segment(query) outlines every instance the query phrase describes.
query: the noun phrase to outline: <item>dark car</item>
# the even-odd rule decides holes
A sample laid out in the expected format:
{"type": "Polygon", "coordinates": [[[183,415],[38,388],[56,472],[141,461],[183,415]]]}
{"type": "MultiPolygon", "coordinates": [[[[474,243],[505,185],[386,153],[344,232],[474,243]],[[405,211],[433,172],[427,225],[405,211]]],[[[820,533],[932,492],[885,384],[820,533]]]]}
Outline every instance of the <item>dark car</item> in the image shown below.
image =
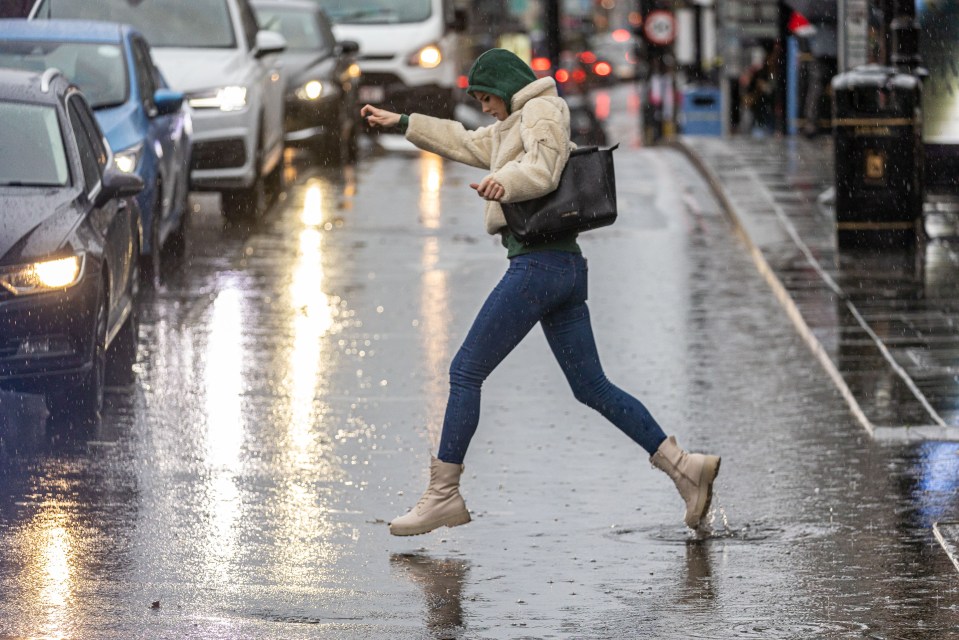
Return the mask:
{"type": "Polygon", "coordinates": [[[142,233],[135,196],[144,187],[140,177],[120,171],[90,108],[79,89],[54,68],[40,73],[0,68],[0,389],[45,394],[51,413],[85,421],[96,418],[102,406],[108,358],[117,373],[129,372],[135,353],[138,327],[134,303],[138,287],[138,256],[142,233]]]}
{"type": "Polygon", "coordinates": [[[137,198],[145,231],[141,252],[145,255],[155,254],[154,247],[167,248],[174,254],[183,248],[188,202],[192,137],[192,121],[182,93],[171,90],[154,64],[149,46],[143,36],[130,26],[113,23],[75,20],[0,20],[0,67],[41,70],[56,67],[78,85],[91,107],[113,151],[118,168],[128,173],[136,173],[144,182],[144,189],[137,198]]]}
{"type": "Polygon", "coordinates": [[[288,146],[307,147],[322,157],[344,162],[355,160],[358,128],[357,92],[361,73],[355,58],[360,46],[354,41],[336,41],[329,19],[316,3],[303,0],[255,0],[252,4],[261,28],[282,34],[287,43],[287,49],[279,56],[285,78],[285,140],[288,146]]]}

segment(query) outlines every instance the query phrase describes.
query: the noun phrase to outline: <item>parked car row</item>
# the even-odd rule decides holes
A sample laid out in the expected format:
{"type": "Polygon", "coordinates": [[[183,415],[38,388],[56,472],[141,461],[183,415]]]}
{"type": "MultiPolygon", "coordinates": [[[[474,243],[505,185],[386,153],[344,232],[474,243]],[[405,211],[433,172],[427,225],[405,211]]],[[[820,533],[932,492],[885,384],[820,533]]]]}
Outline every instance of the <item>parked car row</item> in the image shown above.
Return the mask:
{"type": "Polygon", "coordinates": [[[0,69],[0,268],[0,388],[45,393],[50,412],[85,419],[95,416],[101,408],[109,353],[114,358],[113,373],[129,372],[135,353],[138,326],[135,307],[142,228],[139,209],[133,197],[143,189],[143,182],[136,174],[122,172],[83,94],[58,70],[41,72],[0,69]]]}
{"type": "Polygon", "coordinates": [[[44,393],[51,412],[85,420],[99,415],[107,375],[128,376],[136,356],[138,328],[135,304],[141,261],[155,267],[160,252],[177,254],[184,247],[190,190],[220,191],[224,216],[245,219],[262,214],[282,188],[284,146],[305,146],[331,161],[353,161],[358,127],[356,42],[336,42],[328,20],[316,3],[299,0],[163,0],[37,0],[29,19],[0,20],[0,267],[0,389],[44,393]]]}

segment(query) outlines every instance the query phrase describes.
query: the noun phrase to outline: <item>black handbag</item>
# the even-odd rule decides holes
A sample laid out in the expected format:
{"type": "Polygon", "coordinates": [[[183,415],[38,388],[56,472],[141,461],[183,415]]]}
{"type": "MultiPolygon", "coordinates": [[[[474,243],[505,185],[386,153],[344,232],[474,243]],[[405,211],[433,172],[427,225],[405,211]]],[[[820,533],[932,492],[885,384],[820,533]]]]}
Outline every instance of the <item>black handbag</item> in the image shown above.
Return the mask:
{"type": "Polygon", "coordinates": [[[616,220],[617,215],[613,152],[620,145],[616,144],[608,149],[601,149],[596,146],[581,147],[573,150],[563,171],[557,189],[545,195],[525,201],[500,203],[510,232],[524,244],[534,244],[572,233],[610,225],[616,220]]]}

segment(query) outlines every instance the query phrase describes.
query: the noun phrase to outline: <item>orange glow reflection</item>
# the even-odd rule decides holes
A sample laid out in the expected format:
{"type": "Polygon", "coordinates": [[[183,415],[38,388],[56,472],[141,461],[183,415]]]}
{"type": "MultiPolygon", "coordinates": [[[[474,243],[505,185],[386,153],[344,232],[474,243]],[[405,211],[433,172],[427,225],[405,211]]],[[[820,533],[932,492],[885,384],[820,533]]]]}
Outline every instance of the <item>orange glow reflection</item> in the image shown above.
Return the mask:
{"type": "Polygon", "coordinates": [[[420,154],[420,163],[421,187],[419,204],[420,214],[420,219],[426,228],[431,229],[439,228],[441,213],[440,191],[443,180],[443,162],[440,157],[431,153],[425,152],[420,154]]]}
{"type": "Polygon", "coordinates": [[[338,301],[325,293],[324,244],[323,225],[332,215],[333,200],[326,182],[310,180],[299,219],[304,226],[297,233],[295,259],[292,263],[286,301],[289,307],[291,342],[285,357],[288,364],[282,388],[287,390],[280,413],[285,434],[280,439],[282,465],[279,470],[277,494],[272,513],[276,526],[276,556],[271,564],[278,581],[304,581],[304,567],[310,567],[311,579],[324,579],[315,572],[328,563],[316,561],[318,557],[331,561],[335,560],[336,549],[331,542],[332,523],[326,506],[316,492],[316,484],[333,481],[336,472],[331,461],[332,452],[321,417],[327,408],[317,396],[323,385],[329,357],[325,338],[335,327],[335,318],[338,301]]]}
{"type": "Polygon", "coordinates": [[[5,594],[20,599],[23,609],[32,613],[31,620],[35,633],[44,638],[59,639],[70,637],[76,586],[77,540],[66,517],[55,503],[47,502],[42,506],[50,510],[39,513],[20,533],[18,544],[23,550],[25,560],[23,577],[25,584],[23,595],[5,594]]]}
{"type": "Polygon", "coordinates": [[[420,333],[423,344],[427,369],[429,374],[426,392],[427,400],[427,422],[430,440],[434,450],[438,444],[449,389],[448,380],[450,327],[452,319],[449,304],[449,285],[447,272],[437,268],[439,257],[439,240],[435,237],[430,237],[425,240],[421,255],[421,263],[423,270],[421,285],[420,312],[422,320],[420,333]]]}

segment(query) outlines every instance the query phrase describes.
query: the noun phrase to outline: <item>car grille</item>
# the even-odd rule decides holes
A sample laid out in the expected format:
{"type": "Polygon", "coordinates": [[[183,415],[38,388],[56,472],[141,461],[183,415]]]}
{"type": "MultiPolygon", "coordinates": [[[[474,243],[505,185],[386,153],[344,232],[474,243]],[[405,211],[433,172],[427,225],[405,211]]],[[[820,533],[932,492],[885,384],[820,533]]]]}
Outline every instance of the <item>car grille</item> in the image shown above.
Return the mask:
{"type": "Polygon", "coordinates": [[[243,166],[246,161],[246,152],[243,139],[230,139],[226,140],[203,141],[193,144],[192,168],[200,170],[209,169],[234,168],[243,166]]]}
{"type": "Polygon", "coordinates": [[[363,85],[379,85],[377,86],[403,85],[402,80],[394,74],[388,73],[364,72],[361,81],[363,85]]]}

